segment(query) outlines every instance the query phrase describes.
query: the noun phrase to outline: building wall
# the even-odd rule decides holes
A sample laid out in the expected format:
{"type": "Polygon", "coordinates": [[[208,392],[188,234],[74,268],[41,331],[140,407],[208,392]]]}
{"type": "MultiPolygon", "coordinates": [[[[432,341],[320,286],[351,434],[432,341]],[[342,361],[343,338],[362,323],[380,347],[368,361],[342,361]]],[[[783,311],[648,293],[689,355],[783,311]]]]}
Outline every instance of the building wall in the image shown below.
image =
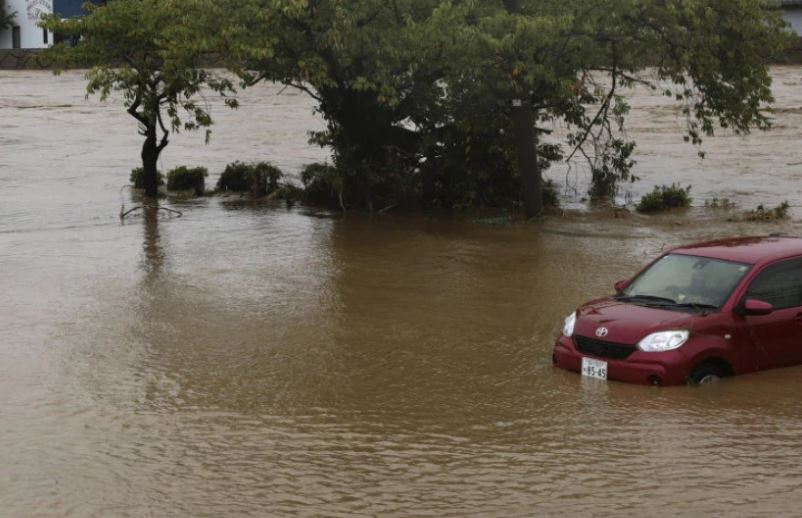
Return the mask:
{"type": "Polygon", "coordinates": [[[792,7],[784,7],[786,21],[787,19],[791,26],[798,34],[802,35],[802,6],[794,6],[792,7]]]}
{"type": "MultiPolygon", "coordinates": [[[[36,25],[39,17],[44,13],[53,13],[53,0],[6,0],[7,8],[12,12],[16,13],[14,23],[20,27],[20,38],[21,48],[41,48],[51,46],[53,42],[53,34],[49,33],[47,39],[48,44],[44,42],[44,31],[36,25]]],[[[12,48],[13,39],[13,33],[12,29],[0,30],[0,49],[12,48]]]]}

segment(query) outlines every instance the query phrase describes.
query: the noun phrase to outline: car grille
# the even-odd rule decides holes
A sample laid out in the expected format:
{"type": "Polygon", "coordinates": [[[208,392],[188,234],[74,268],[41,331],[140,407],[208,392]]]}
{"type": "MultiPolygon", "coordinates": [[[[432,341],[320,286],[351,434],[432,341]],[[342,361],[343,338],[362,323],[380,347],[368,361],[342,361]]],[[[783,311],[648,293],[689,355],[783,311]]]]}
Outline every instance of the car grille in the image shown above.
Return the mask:
{"type": "Polygon", "coordinates": [[[635,351],[635,347],[629,345],[617,344],[598,340],[586,337],[575,335],[573,341],[577,350],[582,353],[594,356],[620,360],[626,358],[635,351]]]}

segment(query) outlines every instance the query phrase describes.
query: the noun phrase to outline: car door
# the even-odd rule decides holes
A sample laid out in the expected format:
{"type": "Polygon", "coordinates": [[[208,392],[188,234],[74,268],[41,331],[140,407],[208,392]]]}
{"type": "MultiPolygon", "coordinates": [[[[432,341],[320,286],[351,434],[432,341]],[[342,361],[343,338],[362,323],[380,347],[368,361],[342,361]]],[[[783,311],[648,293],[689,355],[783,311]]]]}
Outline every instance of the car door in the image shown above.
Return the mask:
{"type": "Polygon", "coordinates": [[[749,298],[769,302],[775,310],[769,315],[745,317],[745,330],[757,352],[758,369],[763,369],[793,365],[802,363],[802,257],[778,262],[768,266],[756,276],[747,289],[744,299],[749,298]]]}

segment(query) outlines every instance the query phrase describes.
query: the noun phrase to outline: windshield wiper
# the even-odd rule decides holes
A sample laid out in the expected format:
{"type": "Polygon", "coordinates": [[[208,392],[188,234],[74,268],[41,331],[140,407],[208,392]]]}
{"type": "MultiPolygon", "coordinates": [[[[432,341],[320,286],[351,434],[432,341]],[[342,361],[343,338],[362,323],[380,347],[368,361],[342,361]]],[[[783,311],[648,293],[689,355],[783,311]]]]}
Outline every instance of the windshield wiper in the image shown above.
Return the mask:
{"type": "Polygon", "coordinates": [[[626,295],[615,297],[616,300],[624,302],[636,301],[653,302],[665,304],[670,305],[674,305],[678,303],[674,300],[669,298],[657,296],[642,294],[637,294],[635,295],[626,295]]]}
{"type": "Polygon", "coordinates": [[[624,302],[642,302],[648,304],[653,303],[662,307],[683,308],[688,308],[696,310],[718,310],[719,307],[711,304],[687,302],[688,303],[679,302],[669,298],[657,296],[641,294],[637,294],[635,295],[628,295],[615,297],[616,300],[624,302]]]}
{"type": "Polygon", "coordinates": [[[702,303],[695,303],[689,302],[691,303],[674,303],[673,307],[685,308],[700,309],[698,310],[705,309],[709,309],[716,310],[720,307],[710,304],[702,303]]]}

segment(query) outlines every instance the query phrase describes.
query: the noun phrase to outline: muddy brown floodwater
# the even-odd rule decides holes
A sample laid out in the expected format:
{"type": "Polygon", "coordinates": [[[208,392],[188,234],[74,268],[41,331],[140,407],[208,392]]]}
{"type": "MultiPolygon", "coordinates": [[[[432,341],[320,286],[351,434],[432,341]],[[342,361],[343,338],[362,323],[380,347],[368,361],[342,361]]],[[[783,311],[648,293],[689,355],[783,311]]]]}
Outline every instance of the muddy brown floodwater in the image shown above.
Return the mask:
{"type": "MultiPolygon", "coordinates": [[[[499,228],[434,217],[329,215],[223,198],[171,202],[185,217],[138,216],[119,223],[120,189],[139,153],[136,129],[117,104],[84,100],[81,74],[1,72],[0,87],[0,516],[502,515],[729,515],[762,516],[798,515],[802,496],[802,367],[744,376],[711,387],[663,389],[588,381],[550,367],[551,346],[565,315],[586,299],[611,292],[611,285],[672,244],[718,236],[801,231],[797,222],[765,226],[725,222],[727,214],[698,207],[683,215],[611,218],[603,212],[577,213],[531,225],[499,228]]],[[[742,206],[800,200],[802,68],[777,68],[777,131],[746,137],[725,136],[708,142],[705,162],[678,137],[679,118],[663,98],[635,92],[631,136],[642,141],[635,194],[674,179],[693,183],[698,205],[712,196],[729,196],[742,206]]],[[[307,98],[264,85],[243,95],[243,109],[230,113],[210,98],[218,124],[209,147],[199,135],[180,135],[168,146],[162,166],[205,164],[215,174],[229,161],[269,158],[291,173],[326,154],[306,144],[306,130],[321,127],[307,98]]]]}

